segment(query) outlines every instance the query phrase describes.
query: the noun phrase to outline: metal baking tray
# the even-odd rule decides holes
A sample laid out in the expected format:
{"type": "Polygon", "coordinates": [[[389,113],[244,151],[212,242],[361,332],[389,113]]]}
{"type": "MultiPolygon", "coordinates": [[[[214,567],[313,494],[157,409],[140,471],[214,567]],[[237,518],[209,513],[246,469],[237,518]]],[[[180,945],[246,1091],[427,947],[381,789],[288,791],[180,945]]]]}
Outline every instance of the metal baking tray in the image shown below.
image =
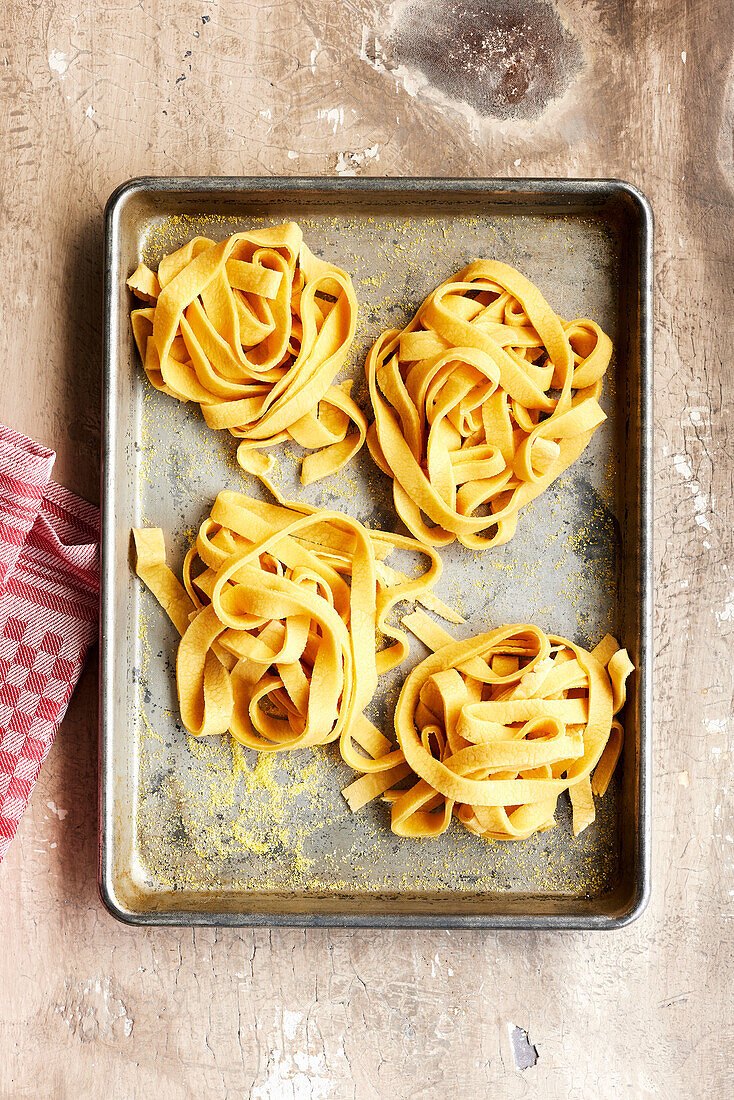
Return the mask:
{"type": "MultiPolygon", "coordinates": [[[[294,925],[462,928],[620,928],[642,912],[650,884],[652,363],[652,213],[644,196],[629,184],[612,180],[484,179],[147,178],[130,181],[113,193],[106,210],[100,793],[99,885],[103,901],[117,918],[135,924],[294,925]],[[351,363],[357,398],[365,399],[362,365],[367,348],[384,327],[402,324],[431,288],[472,259],[483,255],[510,262],[536,282],[562,317],[592,316],[611,334],[616,350],[602,398],[609,416],[578,463],[520,515],[517,537],[506,546],[476,554],[455,546],[443,552],[445,571],[437,591],[467,616],[463,635],[526,619],[589,645],[610,628],[627,646],[638,669],[624,716],[624,757],[593,825],[574,840],[567,807],[560,808],[558,828],[518,844],[484,842],[457,825],[439,841],[408,841],[390,833],[388,808],[379,802],[352,816],[339,791],[351,777],[335,748],[256,759],[224,738],[193,741],[181,727],[174,692],[174,629],[130,569],[130,527],[145,523],[164,528],[174,569],[221,487],[257,491],[234,462],[235,440],[207,429],[196,405],[181,405],[148,386],[134,349],[125,280],[142,257],[151,263],[197,233],[221,239],[239,228],[298,219],[311,248],[351,272],[360,304],[360,324],[351,363]]],[[[335,478],[303,489],[296,479],[296,445],[278,452],[284,489],[319,505],[340,507],[377,527],[395,525],[389,486],[365,450],[335,478]]],[[[386,731],[405,666],[384,686],[373,713],[386,731]]],[[[426,653],[416,641],[410,664],[426,653]]]]}

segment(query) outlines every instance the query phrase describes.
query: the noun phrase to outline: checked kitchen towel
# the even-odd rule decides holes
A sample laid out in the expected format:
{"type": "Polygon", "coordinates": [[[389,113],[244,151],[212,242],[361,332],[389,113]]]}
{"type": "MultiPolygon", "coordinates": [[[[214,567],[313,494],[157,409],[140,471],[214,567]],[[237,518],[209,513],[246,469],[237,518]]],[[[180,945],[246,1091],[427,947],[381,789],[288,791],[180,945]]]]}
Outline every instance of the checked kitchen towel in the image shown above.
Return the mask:
{"type": "Polygon", "coordinates": [[[49,479],[56,454],[18,433],[0,424],[0,862],[10,844],[83,667],[86,655],[97,635],[99,592],[99,510],[49,479]]]}

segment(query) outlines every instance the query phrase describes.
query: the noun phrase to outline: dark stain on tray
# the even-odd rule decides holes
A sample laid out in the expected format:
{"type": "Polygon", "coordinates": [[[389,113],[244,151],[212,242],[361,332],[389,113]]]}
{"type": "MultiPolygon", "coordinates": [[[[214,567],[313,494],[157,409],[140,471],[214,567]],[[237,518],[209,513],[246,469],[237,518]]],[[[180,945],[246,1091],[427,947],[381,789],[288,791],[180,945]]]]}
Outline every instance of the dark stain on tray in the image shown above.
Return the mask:
{"type": "Polygon", "coordinates": [[[618,519],[595,487],[585,477],[575,477],[572,482],[573,499],[576,510],[575,522],[579,531],[578,537],[574,540],[574,550],[589,568],[601,574],[616,573],[617,557],[621,541],[621,533],[618,519]]]}
{"type": "Polygon", "coordinates": [[[465,102],[483,116],[532,119],[541,115],[551,101],[561,96],[579,72],[584,61],[580,41],[564,24],[555,6],[546,0],[456,0],[447,4],[444,0],[428,0],[413,4],[405,10],[388,39],[388,64],[412,66],[420,70],[435,89],[456,100],[465,102]]]}

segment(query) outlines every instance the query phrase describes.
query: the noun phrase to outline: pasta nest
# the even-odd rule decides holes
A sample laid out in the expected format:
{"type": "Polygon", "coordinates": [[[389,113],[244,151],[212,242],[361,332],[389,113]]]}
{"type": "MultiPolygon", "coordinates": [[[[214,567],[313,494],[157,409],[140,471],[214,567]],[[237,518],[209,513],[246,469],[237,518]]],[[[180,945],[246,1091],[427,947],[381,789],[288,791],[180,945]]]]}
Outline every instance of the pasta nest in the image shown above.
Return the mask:
{"type": "Polygon", "coordinates": [[[592,319],[564,322],[550,307],[538,289],[514,268],[500,262],[476,260],[431,293],[405,328],[383,332],[368,354],[365,368],[375,417],[366,437],[374,461],[393,481],[394,508],[413,535],[427,544],[440,547],[457,539],[467,547],[480,548],[506,543],[515,533],[519,509],[537,496],[579,456],[606,415],[599,404],[603,378],[612,354],[611,340],[592,319]]]}
{"type": "Polygon", "coordinates": [[[272,228],[236,233],[220,243],[200,236],[159,261],[157,273],[141,263],[126,284],[147,306],[131,311],[132,328],[146,374],[153,387],[179,400],[199,402],[206,424],[217,430],[226,429],[239,440],[238,461],[250,450],[268,447],[289,439],[316,453],[305,456],[300,477],[305,485],[339,470],[363,445],[367,425],[365,416],[351,398],[348,385],[331,385],[346,360],[355,335],[357,304],[351,280],[346,272],[314,256],[303,240],[300,226],[292,222],[272,228]]]}
{"type": "Polygon", "coordinates": [[[411,671],[404,683],[395,713],[395,727],[400,750],[362,764],[367,773],[343,792],[353,810],[380,794],[391,803],[391,830],[406,837],[434,837],[446,831],[454,815],[471,832],[490,839],[518,840],[554,826],[558,797],[568,790],[573,810],[573,831],[576,836],[595,819],[593,794],[604,795],[622,749],[623,731],[615,716],[625,703],[627,677],[634,668],[626,651],[609,634],[591,651],[528,624],[506,626],[464,641],[456,641],[420,611],[403,622],[436,651],[411,671]],[[407,788],[397,785],[407,778],[407,788]]]}
{"type": "Polygon", "coordinates": [[[186,729],[196,737],[227,733],[248,748],[271,752],[323,745],[340,738],[343,756],[349,761],[356,755],[351,739],[371,754],[385,741],[361,715],[375,691],[378,676],[402,661],[409,650],[406,636],[386,621],[397,600],[427,598],[442,569],[437,554],[428,552],[428,568],[416,578],[386,567],[384,559],[395,547],[426,556],[426,548],[408,537],[371,531],[346,515],[292,503],[270,504],[235,492],[220,492],[184,561],[182,585],[167,564],[163,534],[159,528],[134,530],[137,573],[155,595],[181,634],[175,667],[181,718],[186,729]],[[389,640],[378,652],[378,638],[389,640]]]}

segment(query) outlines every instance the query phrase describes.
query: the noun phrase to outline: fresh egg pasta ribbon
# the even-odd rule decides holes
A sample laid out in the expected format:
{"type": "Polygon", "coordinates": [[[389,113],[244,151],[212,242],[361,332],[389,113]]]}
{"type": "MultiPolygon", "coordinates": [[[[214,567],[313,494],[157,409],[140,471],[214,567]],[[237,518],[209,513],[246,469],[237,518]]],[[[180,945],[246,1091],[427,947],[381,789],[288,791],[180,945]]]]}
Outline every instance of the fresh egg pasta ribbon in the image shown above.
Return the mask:
{"type": "Polygon", "coordinates": [[[411,672],[404,682],[394,717],[399,748],[376,749],[361,765],[365,774],[342,792],[353,811],[380,795],[391,804],[392,832],[405,837],[436,837],[447,830],[454,815],[471,833],[497,840],[521,840],[554,826],[558,797],[567,790],[572,804],[575,837],[595,819],[594,797],[605,794],[621,752],[624,731],[616,716],[625,703],[627,678],[634,668],[627,653],[609,634],[591,651],[529,624],[507,626],[458,642],[419,610],[402,622],[434,652],[411,672]],[[408,786],[396,786],[407,778],[408,786]]]}
{"type": "Polygon", "coordinates": [[[505,263],[478,259],[432,292],[406,327],[383,332],[367,355],[366,372],[375,418],[366,436],[374,462],[392,479],[395,509],[413,535],[428,545],[443,546],[457,539],[469,548],[483,548],[508,542],[515,533],[519,510],[546,488],[579,457],[605,416],[598,402],[613,348],[609,338],[593,320],[561,321],[530,280],[505,263]]]}
{"type": "Polygon", "coordinates": [[[331,385],[349,353],[355,334],[357,303],[349,274],[312,255],[296,222],[234,235],[221,242],[198,236],[159,262],[157,274],[142,263],[126,283],[145,306],[131,312],[133,332],[146,374],[153,387],[179,400],[199,402],[206,424],[239,438],[238,461],[247,453],[291,439],[312,452],[303,459],[301,480],[305,485],[340,470],[364,444],[367,426],[366,418],[350,395],[348,385],[331,385]]]}
{"type": "Polygon", "coordinates": [[[383,754],[389,743],[361,714],[372,698],[379,675],[399,664],[409,651],[407,636],[386,620],[397,601],[425,599],[442,571],[439,555],[410,538],[369,529],[343,514],[292,502],[269,503],[235,492],[221,491],[184,561],[182,584],[167,564],[164,537],[159,529],[133,530],[137,571],[181,634],[175,667],[182,723],[194,737],[229,733],[244,746],[266,753],[323,745],[338,740],[346,762],[383,754]],[[394,550],[414,551],[429,561],[422,575],[412,577],[386,566],[384,559],[394,550]],[[389,643],[378,650],[380,636],[389,643]]]}

